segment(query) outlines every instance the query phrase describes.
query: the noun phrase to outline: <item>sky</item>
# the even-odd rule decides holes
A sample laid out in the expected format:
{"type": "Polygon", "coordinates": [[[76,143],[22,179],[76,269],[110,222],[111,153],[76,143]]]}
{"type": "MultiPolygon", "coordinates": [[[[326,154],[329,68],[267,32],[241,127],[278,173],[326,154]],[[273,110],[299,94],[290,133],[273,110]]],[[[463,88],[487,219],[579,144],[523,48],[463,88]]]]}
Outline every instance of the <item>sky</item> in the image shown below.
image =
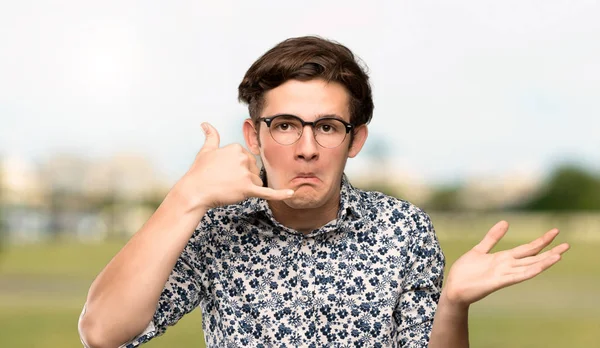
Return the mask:
{"type": "Polygon", "coordinates": [[[247,69],[260,55],[286,38],[307,35],[318,35],[345,44],[368,66],[376,106],[366,147],[358,157],[349,161],[348,171],[361,172],[375,154],[416,179],[435,183],[475,176],[494,176],[516,173],[543,175],[560,163],[573,162],[600,170],[600,1],[369,1],[172,1],[0,1],[0,154],[35,161],[66,151],[98,159],[121,151],[144,154],[172,181],[185,173],[204,140],[199,124],[207,120],[221,132],[221,145],[242,141],[241,124],[248,114],[245,106],[237,102],[237,87],[247,69]]]}

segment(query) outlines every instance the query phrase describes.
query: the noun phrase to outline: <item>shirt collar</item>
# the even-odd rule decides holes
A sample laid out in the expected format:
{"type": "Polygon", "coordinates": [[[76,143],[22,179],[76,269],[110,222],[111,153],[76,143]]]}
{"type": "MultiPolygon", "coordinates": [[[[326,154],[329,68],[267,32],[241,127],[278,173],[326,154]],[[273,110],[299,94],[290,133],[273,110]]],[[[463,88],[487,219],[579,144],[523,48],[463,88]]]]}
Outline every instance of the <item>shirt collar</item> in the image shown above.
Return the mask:
{"type": "Polygon", "coordinates": [[[360,191],[353,187],[350,183],[346,175],[347,174],[343,174],[341,183],[340,198],[340,209],[338,213],[338,220],[346,220],[348,213],[359,220],[364,214],[364,208],[363,204],[360,199],[360,191]]]}

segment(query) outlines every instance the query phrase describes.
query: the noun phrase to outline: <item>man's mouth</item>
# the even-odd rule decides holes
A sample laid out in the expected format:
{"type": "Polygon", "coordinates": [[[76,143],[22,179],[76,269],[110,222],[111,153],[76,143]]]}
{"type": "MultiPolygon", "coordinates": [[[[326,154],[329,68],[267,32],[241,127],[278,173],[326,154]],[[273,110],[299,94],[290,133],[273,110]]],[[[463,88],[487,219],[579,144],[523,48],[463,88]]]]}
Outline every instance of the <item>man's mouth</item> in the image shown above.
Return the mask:
{"type": "Polygon", "coordinates": [[[317,176],[313,173],[301,173],[297,175],[296,178],[312,178],[317,176]]]}
{"type": "Polygon", "coordinates": [[[295,176],[292,181],[292,183],[302,184],[303,183],[316,183],[320,182],[320,180],[314,173],[310,173],[306,172],[308,173],[300,173],[295,176]]]}

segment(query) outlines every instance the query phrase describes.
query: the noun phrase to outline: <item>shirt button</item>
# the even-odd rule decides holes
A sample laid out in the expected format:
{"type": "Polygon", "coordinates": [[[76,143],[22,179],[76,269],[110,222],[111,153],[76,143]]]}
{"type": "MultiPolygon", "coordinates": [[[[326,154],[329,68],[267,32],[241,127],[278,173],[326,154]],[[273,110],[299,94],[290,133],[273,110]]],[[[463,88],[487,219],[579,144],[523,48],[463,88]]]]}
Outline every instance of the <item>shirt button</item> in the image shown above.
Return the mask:
{"type": "Polygon", "coordinates": [[[308,296],[304,295],[302,297],[301,295],[301,299],[303,302],[307,302],[308,300],[308,296]]]}

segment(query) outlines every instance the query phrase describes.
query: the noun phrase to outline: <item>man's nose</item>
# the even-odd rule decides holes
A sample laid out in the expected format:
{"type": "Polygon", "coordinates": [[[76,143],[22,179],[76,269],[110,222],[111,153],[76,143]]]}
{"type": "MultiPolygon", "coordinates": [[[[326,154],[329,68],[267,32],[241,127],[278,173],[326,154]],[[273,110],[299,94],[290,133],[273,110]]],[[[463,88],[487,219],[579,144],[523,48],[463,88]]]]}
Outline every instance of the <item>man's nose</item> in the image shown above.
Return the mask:
{"type": "Polygon", "coordinates": [[[296,144],[295,148],[295,152],[296,158],[307,160],[313,160],[318,158],[319,152],[319,146],[315,138],[314,133],[314,129],[310,126],[306,125],[303,130],[302,134],[296,144]]]}

